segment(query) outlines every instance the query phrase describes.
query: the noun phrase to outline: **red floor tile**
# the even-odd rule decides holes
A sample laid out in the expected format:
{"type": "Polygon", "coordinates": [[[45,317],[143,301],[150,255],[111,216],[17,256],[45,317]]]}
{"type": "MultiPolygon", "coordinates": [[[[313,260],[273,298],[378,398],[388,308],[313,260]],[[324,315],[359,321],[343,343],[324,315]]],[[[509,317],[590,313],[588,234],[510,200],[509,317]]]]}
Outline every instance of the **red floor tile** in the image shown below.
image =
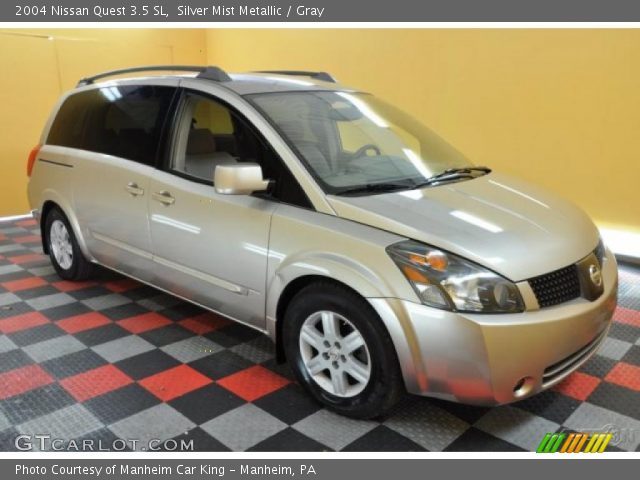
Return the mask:
{"type": "Polygon", "coordinates": [[[290,383],[286,378],[282,377],[259,365],[256,365],[221,379],[217,383],[233,393],[247,401],[253,401],[277,390],[290,383]]]}
{"type": "Polygon", "coordinates": [[[199,335],[203,335],[212,331],[216,330],[232,323],[231,321],[213,313],[206,312],[196,316],[184,319],[178,322],[180,325],[199,335]]]}
{"type": "Polygon", "coordinates": [[[0,374],[0,400],[6,399],[26,392],[53,382],[53,378],[38,365],[30,365],[0,374]]]}
{"type": "Polygon", "coordinates": [[[28,277],[21,279],[5,282],[0,285],[7,290],[13,292],[33,288],[48,284],[45,280],[40,277],[28,277]]]}
{"type": "Polygon", "coordinates": [[[137,382],[160,399],[166,402],[206,385],[212,383],[211,379],[200,373],[187,365],[181,365],[143,379],[137,382]]]}
{"type": "Polygon", "coordinates": [[[115,323],[132,333],[137,334],[158,328],[172,323],[172,321],[165,317],[155,312],[150,312],[121,320],[115,323]]]}
{"type": "Polygon", "coordinates": [[[16,227],[17,226],[24,227],[28,227],[35,226],[37,225],[37,221],[34,219],[25,219],[15,222],[16,227]]]}
{"type": "Polygon", "coordinates": [[[112,365],[106,365],[101,367],[70,377],[64,379],[59,382],[79,403],[117,389],[132,383],[132,379],[116,367],[112,365]]]}
{"type": "Polygon", "coordinates": [[[580,372],[575,372],[560,383],[552,389],[565,395],[581,401],[585,401],[597,387],[601,381],[599,378],[580,372]]]}
{"type": "Polygon", "coordinates": [[[89,313],[68,317],[57,322],[56,325],[64,330],[69,334],[73,334],[107,324],[111,322],[111,320],[105,316],[97,312],[89,312],[89,313]]]}
{"type": "Polygon", "coordinates": [[[28,313],[2,319],[0,319],[0,333],[7,334],[31,328],[48,323],[50,321],[39,312],[30,312],[28,313]]]}
{"type": "Polygon", "coordinates": [[[640,391],[640,367],[622,362],[620,362],[614,366],[614,368],[609,372],[605,378],[606,381],[612,383],[637,391],[640,391]]]}
{"type": "Polygon", "coordinates": [[[613,319],[616,322],[622,323],[630,325],[637,327],[640,327],[640,311],[639,311],[618,306],[614,314],[613,319]]]}
{"type": "Polygon", "coordinates": [[[0,241],[3,241],[7,239],[7,237],[5,235],[0,233],[0,241]]]}
{"type": "Polygon", "coordinates": [[[38,242],[42,241],[40,235],[26,235],[28,236],[13,237],[12,240],[17,243],[30,243],[38,242]]]}
{"type": "Polygon", "coordinates": [[[7,257],[8,260],[15,264],[21,264],[44,260],[45,256],[41,254],[37,254],[28,254],[15,256],[7,257]]]}
{"type": "Polygon", "coordinates": [[[110,290],[117,293],[123,292],[137,288],[139,288],[142,284],[135,280],[127,278],[123,279],[105,283],[104,286],[110,290]]]}
{"type": "Polygon", "coordinates": [[[70,281],[61,280],[50,284],[57,289],[63,292],[70,292],[97,285],[95,281],[84,281],[80,282],[70,281]]]}

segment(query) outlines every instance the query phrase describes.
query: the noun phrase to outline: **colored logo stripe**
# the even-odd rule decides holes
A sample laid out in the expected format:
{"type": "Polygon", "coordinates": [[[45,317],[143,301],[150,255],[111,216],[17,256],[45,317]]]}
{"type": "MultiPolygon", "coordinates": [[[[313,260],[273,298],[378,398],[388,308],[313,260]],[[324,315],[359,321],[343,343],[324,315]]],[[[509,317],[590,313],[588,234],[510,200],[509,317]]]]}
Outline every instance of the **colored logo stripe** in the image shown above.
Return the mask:
{"type": "Polygon", "coordinates": [[[547,433],[540,444],[537,449],[537,453],[556,453],[561,444],[562,440],[565,438],[566,434],[563,433],[559,434],[553,434],[547,433]]]}
{"type": "Polygon", "coordinates": [[[536,451],[538,453],[581,453],[602,453],[613,437],[612,433],[572,433],[567,436],[565,433],[546,433],[536,451]]]}

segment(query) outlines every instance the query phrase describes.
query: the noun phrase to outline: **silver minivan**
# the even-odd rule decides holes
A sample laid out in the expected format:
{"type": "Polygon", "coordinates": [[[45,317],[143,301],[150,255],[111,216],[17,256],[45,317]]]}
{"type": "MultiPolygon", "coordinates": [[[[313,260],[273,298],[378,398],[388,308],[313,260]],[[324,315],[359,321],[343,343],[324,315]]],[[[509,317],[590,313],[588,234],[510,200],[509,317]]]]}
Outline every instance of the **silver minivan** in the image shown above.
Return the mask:
{"type": "Polygon", "coordinates": [[[88,277],[97,263],[263,332],[273,338],[279,359],[288,361],[296,377],[314,398],[341,414],[364,419],[387,411],[406,392],[470,404],[495,405],[517,401],[555,385],[583,364],[605,339],[616,304],[617,260],[601,241],[596,227],[581,210],[548,191],[472,163],[417,120],[373,96],[338,84],[325,72],[277,71],[229,75],[217,67],[159,66],[112,71],[84,79],[58,102],[28,163],[30,204],[41,225],[43,245],[60,277],[71,281],[88,277]],[[110,80],[106,77],[146,71],[166,74],[110,80]]]}

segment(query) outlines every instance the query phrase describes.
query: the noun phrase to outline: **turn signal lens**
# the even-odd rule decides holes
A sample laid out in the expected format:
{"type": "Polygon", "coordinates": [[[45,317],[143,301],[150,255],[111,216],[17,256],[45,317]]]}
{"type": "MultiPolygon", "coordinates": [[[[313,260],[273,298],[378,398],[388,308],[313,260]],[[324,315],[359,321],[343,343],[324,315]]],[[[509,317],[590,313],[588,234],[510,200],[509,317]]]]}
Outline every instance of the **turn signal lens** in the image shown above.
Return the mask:
{"type": "Polygon", "coordinates": [[[428,278],[420,272],[410,266],[406,265],[402,267],[402,269],[405,275],[410,281],[419,283],[428,284],[429,282],[428,278]]]}
{"type": "Polygon", "coordinates": [[[414,262],[420,265],[429,267],[434,270],[442,272],[446,271],[449,264],[447,255],[439,250],[431,250],[424,255],[412,254],[409,255],[409,259],[414,262]]]}
{"type": "Polygon", "coordinates": [[[27,168],[27,177],[31,177],[34,165],[41,147],[41,145],[36,145],[31,151],[28,157],[27,168]]]}

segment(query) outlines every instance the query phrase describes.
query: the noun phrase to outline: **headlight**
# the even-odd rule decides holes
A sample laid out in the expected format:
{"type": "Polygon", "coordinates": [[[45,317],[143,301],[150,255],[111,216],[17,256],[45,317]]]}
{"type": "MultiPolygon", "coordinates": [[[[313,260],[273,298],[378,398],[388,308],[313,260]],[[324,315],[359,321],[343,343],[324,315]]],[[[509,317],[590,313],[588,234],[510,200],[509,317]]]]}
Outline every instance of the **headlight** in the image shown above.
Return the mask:
{"type": "Polygon", "coordinates": [[[409,281],[424,304],[442,309],[471,312],[498,313],[509,313],[520,312],[524,310],[522,298],[515,284],[495,273],[460,257],[414,241],[404,241],[387,247],[388,253],[409,281]]]}

